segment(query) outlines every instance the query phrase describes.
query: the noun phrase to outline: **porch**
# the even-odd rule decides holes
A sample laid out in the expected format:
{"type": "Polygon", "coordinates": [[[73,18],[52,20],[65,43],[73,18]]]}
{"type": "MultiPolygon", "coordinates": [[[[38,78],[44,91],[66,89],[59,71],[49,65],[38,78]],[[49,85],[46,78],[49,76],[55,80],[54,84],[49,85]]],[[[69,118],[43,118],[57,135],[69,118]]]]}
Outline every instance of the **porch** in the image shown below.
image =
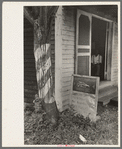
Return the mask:
{"type": "Polygon", "coordinates": [[[105,105],[109,103],[111,99],[116,99],[114,98],[118,97],[118,87],[113,85],[111,81],[100,81],[99,87],[98,102],[102,102],[104,106],[105,105]]]}

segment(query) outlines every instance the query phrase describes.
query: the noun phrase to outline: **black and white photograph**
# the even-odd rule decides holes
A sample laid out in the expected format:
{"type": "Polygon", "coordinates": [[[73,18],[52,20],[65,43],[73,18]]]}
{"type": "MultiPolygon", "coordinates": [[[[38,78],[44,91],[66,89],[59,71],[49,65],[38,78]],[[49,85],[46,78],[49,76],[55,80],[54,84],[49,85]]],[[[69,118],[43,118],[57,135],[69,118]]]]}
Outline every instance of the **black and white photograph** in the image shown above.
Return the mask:
{"type": "Polygon", "coordinates": [[[118,145],[118,5],[76,5],[61,6],[25,6],[24,9],[24,82],[24,143],[27,145],[67,145],[80,145],[84,144],[101,145],[118,145]]]}
{"type": "Polygon", "coordinates": [[[4,147],[8,146],[37,147],[111,147],[120,147],[120,71],[120,2],[94,2],[56,2],[42,2],[32,2],[8,3],[3,5],[3,52],[3,62],[4,66],[3,71],[3,85],[4,83],[2,110],[3,115],[2,119],[3,143],[4,147]]]}

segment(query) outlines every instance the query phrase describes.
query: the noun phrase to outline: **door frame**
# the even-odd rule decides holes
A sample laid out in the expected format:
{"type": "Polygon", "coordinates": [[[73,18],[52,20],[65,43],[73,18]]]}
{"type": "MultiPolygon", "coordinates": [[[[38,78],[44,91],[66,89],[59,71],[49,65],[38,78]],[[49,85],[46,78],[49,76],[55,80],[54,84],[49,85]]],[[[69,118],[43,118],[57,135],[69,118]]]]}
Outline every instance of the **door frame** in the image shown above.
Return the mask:
{"type": "Polygon", "coordinates": [[[91,76],[91,65],[90,67],[91,63],[91,36],[92,22],[92,18],[91,14],[86,12],[79,9],[77,9],[76,25],[76,60],[75,65],[76,63],[75,72],[77,74],[78,60],[78,56],[89,56],[89,76],[91,76]],[[78,41],[79,31],[78,33],[79,25],[78,27],[79,23],[79,18],[81,14],[88,17],[90,22],[90,28],[89,41],[89,45],[78,45],[78,41]],[[78,48],[82,48],[87,49],[88,48],[89,49],[89,53],[78,53],[78,48]]]}
{"type": "MultiPolygon", "coordinates": [[[[90,42],[90,48],[88,45],[89,51],[90,49],[89,55],[90,53],[89,60],[89,76],[91,76],[91,49],[92,35],[92,18],[94,17],[100,19],[109,23],[110,24],[114,24],[113,21],[97,15],[83,11],[84,10],[77,9],[76,22],[76,45],[75,56],[76,54],[75,59],[75,74],[77,74],[78,60],[78,56],[85,55],[83,54],[78,54],[78,48],[83,47],[81,48],[85,48],[88,46],[82,47],[84,46],[78,46],[78,41],[79,31],[78,33],[79,25],[79,18],[81,14],[82,14],[89,17],[90,23],[90,34],[89,36],[90,40],[89,38],[90,42]]],[[[111,61],[112,63],[112,47],[113,48],[111,43],[111,49],[110,48],[108,48],[109,52],[110,54],[111,53],[111,61]],[[110,52],[110,49],[111,51],[111,52],[110,52]]],[[[112,36],[112,42],[113,44],[113,33],[114,27],[111,31],[113,32],[111,33],[110,31],[110,33],[112,36]]],[[[109,80],[111,80],[110,77],[109,75],[109,80]]],[[[111,68],[109,68],[110,70],[111,72],[111,68]]],[[[85,56],[87,55],[86,53],[85,56]]],[[[110,65],[112,68],[111,64],[110,65]]],[[[108,38],[110,38],[109,36],[108,38]]],[[[109,46],[110,47],[110,43],[109,46]]],[[[108,63],[107,64],[108,66],[108,63]]]]}

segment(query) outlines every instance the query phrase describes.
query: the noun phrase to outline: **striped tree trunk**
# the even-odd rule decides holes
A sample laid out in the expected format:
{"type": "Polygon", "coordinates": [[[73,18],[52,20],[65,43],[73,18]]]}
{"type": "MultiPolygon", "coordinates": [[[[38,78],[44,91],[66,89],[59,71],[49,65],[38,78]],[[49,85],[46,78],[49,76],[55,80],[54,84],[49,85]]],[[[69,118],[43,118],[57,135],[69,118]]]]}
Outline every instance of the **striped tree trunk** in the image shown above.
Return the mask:
{"type": "MultiPolygon", "coordinates": [[[[47,20],[48,19],[41,21],[45,23],[40,25],[39,26],[41,20],[39,19],[43,18],[44,20],[44,17],[42,17],[38,19],[38,24],[36,20],[34,26],[34,54],[35,58],[36,72],[38,88],[38,95],[40,100],[44,101],[45,110],[47,114],[47,117],[51,119],[51,120],[54,124],[57,120],[58,112],[57,107],[55,103],[54,91],[54,87],[52,74],[51,57],[51,46],[49,42],[49,36],[51,36],[47,34],[49,34],[47,31],[47,20]]],[[[45,9],[43,9],[44,11],[44,16],[48,14],[47,13],[45,9]]],[[[40,12],[42,12],[42,8],[41,7],[40,12]]]]}

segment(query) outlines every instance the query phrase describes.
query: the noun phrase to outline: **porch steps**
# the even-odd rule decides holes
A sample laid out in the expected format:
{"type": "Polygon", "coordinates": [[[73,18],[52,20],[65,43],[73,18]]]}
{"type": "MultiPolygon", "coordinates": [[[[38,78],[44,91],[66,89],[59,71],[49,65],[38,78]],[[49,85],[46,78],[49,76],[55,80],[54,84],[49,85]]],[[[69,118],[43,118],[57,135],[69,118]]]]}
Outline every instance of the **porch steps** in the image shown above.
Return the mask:
{"type": "Polygon", "coordinates": [[[105,105],[107,104],[111,101],[110,100],[118,96],[118,90],[117,86],[114,86],[109,84],[105,86],[105,85],[99,87],[98,102],[102,102],[104,106],[105,105]]]}

